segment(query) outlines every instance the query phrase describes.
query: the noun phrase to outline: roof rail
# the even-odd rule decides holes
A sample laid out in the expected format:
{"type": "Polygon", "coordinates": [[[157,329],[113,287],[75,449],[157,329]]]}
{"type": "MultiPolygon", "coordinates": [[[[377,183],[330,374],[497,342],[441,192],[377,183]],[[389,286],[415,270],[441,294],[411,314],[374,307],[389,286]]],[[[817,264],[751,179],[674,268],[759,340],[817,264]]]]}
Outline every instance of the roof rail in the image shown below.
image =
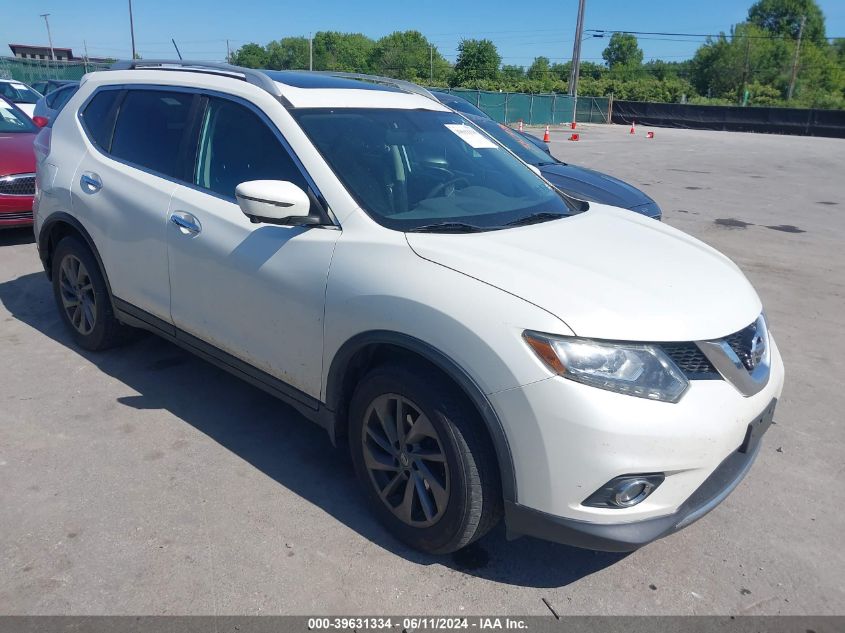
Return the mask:
{"type": "Polygon", "coordinates": [[[156,68],[164,70],[203,71],[210,71],[225,75],[235,75],[237,79],[242,76],[243,80],[260,88],[281,100],[287,105],[287,101],[282,94],[276,82],[263,72],[259,70],[237,66],[228,63],[191,60],[152,60],[137,59],[118,61],[111,65],[111,70],[125,70],[145,68],[156,68]]]}
{"type": "Polygon", "coordinates": [[[419,95],[435,101],[439,101],[432,93],[425,88],[409,81],[380,76],[358,73],[334,71],[313,71],[318,73],[341,78],[353,79],[395,87],[403,91],[419,95]]]}

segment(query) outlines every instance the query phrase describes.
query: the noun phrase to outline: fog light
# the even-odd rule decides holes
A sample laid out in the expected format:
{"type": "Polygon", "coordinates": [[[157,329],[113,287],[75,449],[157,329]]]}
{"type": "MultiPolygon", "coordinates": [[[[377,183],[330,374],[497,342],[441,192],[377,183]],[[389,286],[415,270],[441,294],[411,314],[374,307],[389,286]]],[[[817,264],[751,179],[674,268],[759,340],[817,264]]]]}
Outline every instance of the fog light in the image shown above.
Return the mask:
{"type": "Polygon", "coordinates": [[[594,507],[615,508],[626,508],[634,506],[646,499],[663,481],[665,477],[661,472],[656,474],[634,475],[627,475],[615,478],[603,486],[584,501],[583,505],[594,507]]]}

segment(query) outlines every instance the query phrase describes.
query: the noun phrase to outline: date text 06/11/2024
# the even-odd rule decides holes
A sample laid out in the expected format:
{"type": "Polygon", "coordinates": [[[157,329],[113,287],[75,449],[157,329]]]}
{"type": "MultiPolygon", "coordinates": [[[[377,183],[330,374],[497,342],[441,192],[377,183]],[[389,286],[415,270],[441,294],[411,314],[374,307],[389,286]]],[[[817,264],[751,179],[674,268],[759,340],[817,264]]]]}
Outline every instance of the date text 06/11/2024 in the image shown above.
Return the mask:
{"type": "Polygon", "coordinates": [[[523,619],[506,617],[409,617],[401,618],[379,617],[335,617],[329,618],[309,618],[307,624],[308,630],[382,630],[396,628],[400,628],[406,631],[463,629],[491,630],[504,629],[515,630],[528,629],[527,623],[523,619]]]}

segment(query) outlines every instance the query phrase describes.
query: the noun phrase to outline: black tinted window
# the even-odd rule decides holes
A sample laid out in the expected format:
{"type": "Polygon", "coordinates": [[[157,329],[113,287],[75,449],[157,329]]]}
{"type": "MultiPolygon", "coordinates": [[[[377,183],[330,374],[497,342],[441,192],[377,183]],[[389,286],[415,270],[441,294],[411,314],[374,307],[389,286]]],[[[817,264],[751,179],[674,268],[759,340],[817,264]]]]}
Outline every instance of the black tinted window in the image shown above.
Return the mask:
{"type": "Polygon", "coordinates": [[[84,109],[82,117],[90,138],[95,145],[107,151],[110,145],[112,131],[114,126],[114,111],[113,107],[121,91],[117,90],[104,90],[96,94],[84,109]]]}
{"type": "Polygon", "coordinates": [[[167,176],[177,176],[179,151],[188,122],[193,95],[184,93],[152,90],[129,90],[120,107],[111,146],[111,155],[167,176]]]}
{"type": "Polygon", "coordinates": [[[236,186],[242,182],[262,179],[290,181],[307,191],[305,180],[295,163],[269,127],[253,112],[245,107],[224,99],[211,98],[202,125],[195,180],[195,184],[226,196],[234,197],[236,186]]]}

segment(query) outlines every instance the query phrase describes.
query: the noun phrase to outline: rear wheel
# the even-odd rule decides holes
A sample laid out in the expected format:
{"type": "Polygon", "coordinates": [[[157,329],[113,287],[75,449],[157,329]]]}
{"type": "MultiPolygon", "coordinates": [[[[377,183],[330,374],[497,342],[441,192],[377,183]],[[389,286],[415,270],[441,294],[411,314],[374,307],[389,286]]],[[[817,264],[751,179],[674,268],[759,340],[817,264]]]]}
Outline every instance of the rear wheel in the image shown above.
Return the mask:
{"type": "Polygon", "coordinates": [[[497,521],[501,513],[501,498],[493,449],[480,427],[478,415],[454,385],[433,369],[385,365],[367,374],[358,385],[350,406],[350,447],[357,475],[377,516],[396,537],[418,549],[432,553],[452,552],[483,536],[497,521]]]}
{"type": "Polygon", "coordinates": [[[54,251],[52,259],[52,277],[54,297],[62,319],[68,328],[75,342],[83,348],[94,351],[106,349],[126,340],[132,329],[118,322],[114,315],[106,284],[96,260],[88,247],[78,237],[68,236],[61,240],[54,251]]]}

